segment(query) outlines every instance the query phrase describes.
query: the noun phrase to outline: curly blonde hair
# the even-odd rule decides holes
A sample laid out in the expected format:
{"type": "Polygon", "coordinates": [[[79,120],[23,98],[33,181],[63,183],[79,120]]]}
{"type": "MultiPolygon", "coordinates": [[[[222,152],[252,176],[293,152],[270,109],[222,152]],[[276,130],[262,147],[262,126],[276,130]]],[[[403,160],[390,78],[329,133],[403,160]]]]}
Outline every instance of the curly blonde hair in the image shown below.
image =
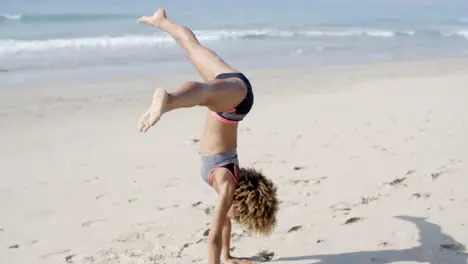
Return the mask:
{"type": "Polygon", "coordinates": [[[232,206],[235,212],[235,221],[246,228],[252,234],[259,234],[268,235],[272,232],[276,225],[276,216],[279,206],[276,194],[277,188],[275,184],[264,176],[261,172],[251,168],[240,168],[238,186],[234,193],[233,202],[232,206]]]}

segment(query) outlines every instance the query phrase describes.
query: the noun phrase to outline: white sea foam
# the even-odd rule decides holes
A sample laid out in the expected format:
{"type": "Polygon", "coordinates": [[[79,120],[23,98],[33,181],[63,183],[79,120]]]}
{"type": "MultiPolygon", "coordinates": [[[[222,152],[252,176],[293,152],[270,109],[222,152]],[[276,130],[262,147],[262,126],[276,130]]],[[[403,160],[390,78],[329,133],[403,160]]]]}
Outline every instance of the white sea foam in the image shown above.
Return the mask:
{"type": "MultiPolygon", "coordinates": [[[[43,40],[30,40],[0,39],[0,54],[6,55],[11,54],[33,52],[40,52],[52,50],[69,49],[75,50],[92,49],[110,49],[135,48],[149,46],[155,46],[172,45],[176,42],[168,35],[158,34],[160,35],[137,35],[115,36],[107,36],[76,38],[47,39],[43,40]]],[[[334,38],[357,37],[388,38],[392,38],[400,36],[413,36],[417,33],[411,30],[399,32],[387,30],[344,30],[340,31],[300,30],[294,31],[271,29],[254,29],[250,30],[212,30],[194,31],[200,41],[204,42],[215,41],[226,39],[253,39],[276,38],[334,38]]],[[[468,37],[467,31],[461,31],[459,32],[447,33],[446,36],[450,36],[454,35],[468,37]]]]}
{"type": "Polygon", "coordinates": [[[468,39],[468,30],[462,30],[458,31],[452,32],[447,32],[443,34],[444,36],[449,37],[457,36],[459,37],[463,37],[467,39],[468,39]]]}
{"type": "Polygon", "coordinates": [[[106,49],[111,48],[117,48],[136,47],[161,44],[174,41],[170,38],[165,36],[136,36],[130,36],[112,37],[106,36],[98,37],[67,39],[32,40],[31,41],[21,40],[0,40],[0,54],[5,53],[34,52],[62,49],[77,49],[98,48],[102,48],[106,49]]]}
{"type": "Polygon", "coordinates": [[[22,15],[18,14],[5,14],[1,17],[3,17],[3,19],[8,20],[20,20],[22,19],[22,15]]]}

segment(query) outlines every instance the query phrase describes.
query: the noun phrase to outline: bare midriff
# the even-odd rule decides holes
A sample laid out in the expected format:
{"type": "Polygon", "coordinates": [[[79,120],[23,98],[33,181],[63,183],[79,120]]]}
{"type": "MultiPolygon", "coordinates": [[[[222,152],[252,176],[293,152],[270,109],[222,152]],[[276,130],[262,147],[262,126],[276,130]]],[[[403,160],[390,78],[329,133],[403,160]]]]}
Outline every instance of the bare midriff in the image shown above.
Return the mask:
{"type": "Polygon", "coordinates": [[[208,156],[217,154],[225,152],[230,152],[237,148],[237,137],[238,123],[230,124],[219,121],[213,114],[209,109],[206,115],[205,127],[203,132],[202,137],[200,144],[200,154],[203,156],[208,156]]]}

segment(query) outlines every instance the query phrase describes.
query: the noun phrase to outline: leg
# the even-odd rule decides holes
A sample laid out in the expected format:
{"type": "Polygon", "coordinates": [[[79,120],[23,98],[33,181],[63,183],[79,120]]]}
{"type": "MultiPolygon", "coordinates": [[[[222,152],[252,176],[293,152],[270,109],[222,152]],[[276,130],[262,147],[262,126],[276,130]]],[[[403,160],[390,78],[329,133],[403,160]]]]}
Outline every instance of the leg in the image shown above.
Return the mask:
{"type": "Polygon", "coordinates": [[[177,24],[167,19],[165,9],[158,9],[152,17],[143,17],[138,20],[140,22],[151,25],[160,29],[172,36],[177,43],[184,51],[187,56],[197,70],[205,82],[213,80],[218,74],[226,72],[237,72],[225,62],[213,51],[201,45],[192,31],[186,26],[177,24]]]}
{"type": "Polygon", "coordinates": [[[186,82],[176,91],[172,93],[168,93],[164,88],[158,88],[154,91],[152,102],[148,110],[144,113],[139,122],[139,129],[141,132],[145,132],[158,121],[164,113],[180,108],[186,108],[199,105],[204,106],[208,100],[210,88],[209,84],[193,82],[186,82]]]}
{"type": "Polygon", "coordinates": [[[176,24],[167,19],[164,9],[159,9],[153,16],[140,18],[139,22],[154,26],[163,30],[172,36],[181,48],[183,48],[188,57],[206,83],[190,82],[186,82],[175,92],[169,94],[162,88],[157,89],[154,94],[152,103],[150,107],[141,118],[138,126],[141,132],[145,132],[157,122],[163,114],[174,109],[191,107],[196,106],[205,106],[214,111],[223,111],[231,109],[242,101],[246,94],[246,86],[239,80],[233,79],[215,80],[216,75],[223,73],[237,72],[215,54],[216,53],[200,44],[191,30],[185,26],[176,24]]]}
{"type": "Polygon", "coordinates": [[[176,92],[168,93],[164,88],[158,88],[154,93],[152,103],[148,110],[144,113],[139,122],[138,129],[142,132],[146,132],[157,122],[158,122],[163,114],[176,109],[183,108],[187,108],[197,106],[204,106],[213,111],[225,111],[240,103],[246,95],[246,91],[242,85],[240,85],[238,80],[216,80],[210,83],[190,82],[185,82],[176,92]]]}

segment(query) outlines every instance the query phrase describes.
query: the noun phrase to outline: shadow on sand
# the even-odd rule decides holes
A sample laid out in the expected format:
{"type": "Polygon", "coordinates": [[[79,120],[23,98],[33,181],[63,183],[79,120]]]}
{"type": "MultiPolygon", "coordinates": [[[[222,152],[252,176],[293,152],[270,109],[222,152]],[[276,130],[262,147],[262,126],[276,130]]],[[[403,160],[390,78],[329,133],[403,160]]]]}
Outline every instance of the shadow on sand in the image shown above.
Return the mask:
{"type": "Polygon", "coordinates": [[[364,264],[369,263],[382,264],[404,262],[411,262],[437,264],[468,264],[468,255],[463,248],[453,249],[446,249],[441,247],[441,245],[459,245],[459,247],[463,247],[461,243],[457,242],[454,238],[449,235],[442,233],[440,226],[430,223],[426,219],[421,217],[401,216],[395,218],[410,222],[418,228],[419,232],[419,237],[420,246],[399,250],[364,251],[325,255],[315,255],[291,257],[280,258],[274,261],[288,262],[289,261],[310,261],[311,263],[330,264],[364,264]]]}

